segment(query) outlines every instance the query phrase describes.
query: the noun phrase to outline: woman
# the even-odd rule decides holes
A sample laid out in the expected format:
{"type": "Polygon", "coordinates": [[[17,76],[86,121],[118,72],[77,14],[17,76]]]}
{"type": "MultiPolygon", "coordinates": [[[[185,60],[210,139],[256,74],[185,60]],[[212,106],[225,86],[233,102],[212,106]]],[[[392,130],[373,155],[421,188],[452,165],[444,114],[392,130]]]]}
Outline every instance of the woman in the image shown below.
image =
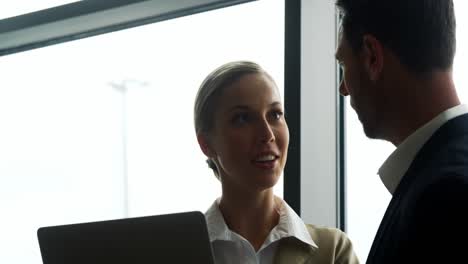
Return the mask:
{"type": "Polygon", "coordinates": [[[299,217],[283,200],[273,194],[273,187],[277,182],[285,166],[289,141],[289,134],[278,89],[272,78],[256,63],[245,61],[238,61],[225,64],[213,71],[203,82],[196,97],[194,114],[196,135],[201,149],[208,158],[208,163],[221,183],[222,195],[205,214],[216,263],[358,263],[350,242],[344,233],[336,229],[305,225],[299,217]]]}

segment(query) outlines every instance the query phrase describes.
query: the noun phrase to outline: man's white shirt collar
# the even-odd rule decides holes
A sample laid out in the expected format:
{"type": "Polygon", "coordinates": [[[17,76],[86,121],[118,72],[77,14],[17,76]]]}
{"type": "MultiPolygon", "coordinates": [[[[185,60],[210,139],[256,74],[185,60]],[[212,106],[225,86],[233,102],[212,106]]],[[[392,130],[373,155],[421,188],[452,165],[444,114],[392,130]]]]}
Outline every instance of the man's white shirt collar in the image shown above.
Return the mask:
{"type": "Polygon", "coordinates": [[[436,131],[439,128],[448,121],[463,114],[468,113],[468,107],[465,105],[459,105],[446,110],[418,129],[403,141],[387,159],[380,168],[378,172],[382,181],[390,193],[393,194],[402,178],[409,168],[415,157],[422,147],[436,131]]]}
{"type": "MultiPolygon", "coordinates": [[[[280,216],[278,225],[272,230],[260,249],[261,250],[274,242],[286,237],[294,237],[314,248],[318,248],[318,247],[310,235],[306,226],[302,220],[286,202],[282,201],[282,205],[280,211],[280,216]]],[[[225,222],[219,207],[219,199],[217,199],[207,211],[205,215],[207,222],[210,241],[211,242],[218,240],[231,241],[235,241],[234,236],[239,236],[230,230],[225,222]]]]}

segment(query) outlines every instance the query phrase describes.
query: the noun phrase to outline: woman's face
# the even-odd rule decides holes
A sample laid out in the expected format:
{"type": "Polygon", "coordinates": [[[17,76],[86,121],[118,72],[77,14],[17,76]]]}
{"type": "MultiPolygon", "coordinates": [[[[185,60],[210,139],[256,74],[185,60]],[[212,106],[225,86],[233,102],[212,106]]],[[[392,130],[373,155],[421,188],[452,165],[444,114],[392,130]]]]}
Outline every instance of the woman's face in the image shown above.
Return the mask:
{"type": "Polygon", "coordinates": [[[218,102],[214,118],[214,125],[208,141],[213,154],[212,158],[217,162],[223,188],[233,188],[243,190],[261,191],[273,187],[278,180],[286,163],[289,140],[289,132],[283,113],[283,108],[277,88],[272,80],[263,74],[248,74],[225,88],[218,102]]]}

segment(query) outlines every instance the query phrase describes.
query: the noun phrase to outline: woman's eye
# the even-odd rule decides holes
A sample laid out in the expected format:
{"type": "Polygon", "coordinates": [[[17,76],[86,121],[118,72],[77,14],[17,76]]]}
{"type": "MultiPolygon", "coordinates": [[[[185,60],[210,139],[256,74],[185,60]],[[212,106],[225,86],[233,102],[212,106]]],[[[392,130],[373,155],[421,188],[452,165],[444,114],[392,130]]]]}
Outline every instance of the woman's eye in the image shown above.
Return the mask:
{"type": "Polygon", "coordinates": [[[246,113],[241,113],[237,114],[233,117],[232,122],[237,125],[243,124],[248,122],[249,120],[249,115],[246,113]]]}
{"type": "Polygon", "coordinates": [[[283,112],[281,111],[273,111],[271,114],[273,118],[273,119],[277,120],[281,119],[282,115],[283,117],[283,112]]]}

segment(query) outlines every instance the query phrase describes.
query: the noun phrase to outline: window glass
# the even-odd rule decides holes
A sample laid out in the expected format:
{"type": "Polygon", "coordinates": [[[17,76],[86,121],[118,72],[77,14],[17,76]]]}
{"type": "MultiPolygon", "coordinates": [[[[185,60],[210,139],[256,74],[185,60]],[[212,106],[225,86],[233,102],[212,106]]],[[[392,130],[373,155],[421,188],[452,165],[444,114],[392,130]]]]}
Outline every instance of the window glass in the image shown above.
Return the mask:
{"type": "MultiPolygon", "coordinates": [[[[232,60],[246,59],[259,62],[275,79],[282,94],[283,89],[284,37],[284,1],[264,0],[235,6],[66,43],[1,57],[2,84],[0,88],[0,207],[0,263],[42,263],[36,236],[37,227],[44,226],[193,210],[205,211],[220,194],[220,184],[205,163],[205,158],[197,145],[193,125],[193,103],[197,89],[206,75],[219,65],[232,60]]],[[[282,198],[282,179],[275,189],[276,194],[282,198]]]]}

